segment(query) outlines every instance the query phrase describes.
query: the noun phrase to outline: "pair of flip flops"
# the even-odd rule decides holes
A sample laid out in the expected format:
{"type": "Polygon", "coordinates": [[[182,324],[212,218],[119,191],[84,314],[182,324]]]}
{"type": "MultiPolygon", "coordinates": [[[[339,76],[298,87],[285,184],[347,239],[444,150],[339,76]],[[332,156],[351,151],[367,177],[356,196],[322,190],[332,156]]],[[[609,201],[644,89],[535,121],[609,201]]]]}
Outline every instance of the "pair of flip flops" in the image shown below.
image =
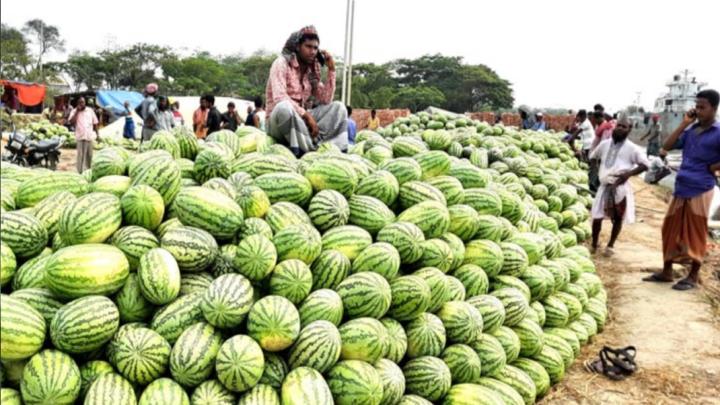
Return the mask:
{"type": "Polygon", "coordinates": [[[635,362],[636,350],[635,346],[629,346],[619,349],[614,349],[607,346],[600,350],[598,358],[592,361],[587,361],[583,364],[588,372],[601,374],[612,380],[616,381],[623,380],[634,373],[638,369],[635,362]]]}
{"type": "MultiPolygon", "coordinates": [[[[672,286],[672,289],[680,291],[684,291],[696,288],[696,283],[686,278],[680,280],[672,286]]],[[[670,280],[663,278],[657,273],[653,273],[649,276],[643,278],[643,281],[652,282],[666,283],[670,283],[675,280],[670,280]]]]}

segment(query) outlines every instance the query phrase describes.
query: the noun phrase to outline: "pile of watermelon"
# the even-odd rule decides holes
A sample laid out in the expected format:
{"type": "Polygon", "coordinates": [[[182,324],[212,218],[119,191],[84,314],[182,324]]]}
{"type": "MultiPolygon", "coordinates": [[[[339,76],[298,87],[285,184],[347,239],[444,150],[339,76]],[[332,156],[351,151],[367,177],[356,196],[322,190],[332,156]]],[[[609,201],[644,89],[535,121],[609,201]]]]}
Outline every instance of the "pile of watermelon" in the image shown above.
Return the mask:
{"type": "Polygon", "coordinates": [[[1,163],[1,250],[0,349],[3,404],[377,404],[532,404],[561,379],[583,345],[603,328],[607,316],[605,292],[585,246],[589,199],[575,188],[587,184],[587,176],[559,134],[522,131],[456,118],[418,114],[376,132],[362,131],[348,154],[324,145],[299,159],[260,131],[246,128],[215,133],[202,142],[185,130],[158,133],[136,153],[112,146],[95,153],[91,169],[82,174],[33,170],[1,163]]]}

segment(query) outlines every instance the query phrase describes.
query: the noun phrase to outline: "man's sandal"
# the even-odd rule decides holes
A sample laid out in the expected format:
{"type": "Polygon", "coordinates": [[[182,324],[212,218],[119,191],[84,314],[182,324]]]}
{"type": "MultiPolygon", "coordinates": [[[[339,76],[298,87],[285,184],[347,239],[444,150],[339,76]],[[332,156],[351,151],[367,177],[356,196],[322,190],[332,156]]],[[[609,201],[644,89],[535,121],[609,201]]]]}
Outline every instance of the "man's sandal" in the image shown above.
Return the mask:
{"type": "Polygon", "coordinates": [[[686,278],[679,281],[675,284],[672,287],[672,289],[680,291],[685,291],[696,288],[696,283],[693,282],[686,278]]]}
{"type": "Polygon", "coordinates": [[[648,276],[643,278],[642,281],[650,282],[667,283],[673,282],[675,280],[671,279],[669,280],[662,277],[662,273],[659,273],[655,272],[648,276]]]}
{"type": "Polygon", "coordinates": [[[599,351],[599,358],[592,361],[587,361],[583,364],[588,372],[602,374],[611,380],[618,381],[624,379],[635,372],[637,368],[634,359],[636,354],[636,350],[634,346],[629,346],[622,349],[613,349],[606,346],[599,351]]]}

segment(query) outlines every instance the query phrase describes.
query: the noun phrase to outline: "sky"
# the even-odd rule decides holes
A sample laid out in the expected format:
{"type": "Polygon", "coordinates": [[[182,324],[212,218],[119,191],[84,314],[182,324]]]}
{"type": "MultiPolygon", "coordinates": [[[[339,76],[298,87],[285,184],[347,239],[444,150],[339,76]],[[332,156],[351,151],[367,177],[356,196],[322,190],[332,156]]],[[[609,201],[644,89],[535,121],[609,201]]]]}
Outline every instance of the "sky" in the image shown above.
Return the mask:
{"type": "MultiPolygon", "coordinates": [[[[660,0],[653,3],[628,0],[465,1],[455,0],[356,0],[353,63],[382,63],[399,58],[411,58],[438,53],[449,56],[462,56],[466,63],[483,63],[511,82],[516,103],[534,107],[589,108],[598,101],[611,110],[618,110],[634,103],[638,96],[642,107],[651,107],[673,75],[687,69],[711,88],[720,88],[720,56],[716,23],[720,1],[660,0]]],[[[38,18],[58,27],[66,43],[66,53],[51,55],[52,59],[63,59],[67,53],[77,50],[96,52],[109,46],[118,47],[144,42],[170,46],[186,54],[200,50],[221,55],[241,53],[250,54],[260,49],[279,53],[289,33],[311,23],[319,30],[322,48],[341,56],[344,48],[346,0],[276,0],[192,3],[138,0],[104,3],[76,0],[71,2],[3,0],[0,4],[0,21],[18,28],[29,19],[38,18]]]]}

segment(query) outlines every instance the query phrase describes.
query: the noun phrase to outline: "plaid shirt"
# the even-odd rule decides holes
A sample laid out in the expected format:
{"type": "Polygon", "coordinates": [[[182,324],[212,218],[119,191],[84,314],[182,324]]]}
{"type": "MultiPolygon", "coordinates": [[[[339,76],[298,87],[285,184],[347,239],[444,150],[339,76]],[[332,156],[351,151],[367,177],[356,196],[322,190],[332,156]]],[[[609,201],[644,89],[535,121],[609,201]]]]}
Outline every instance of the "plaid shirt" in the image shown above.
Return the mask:
{"type": "Polygon", "coordinates": [[[301,116],[305,113],[307,108],[311,108],[309,101],[310,97],[314,96],[317,102],[321,104],[329,104],[333,99],[335,88],[336,75],[334,69],[328,72],[326,83],[319,82],[315,94],[312,94],[312,87],[309,78],[309,73],[310,69],[306,68],[306,72],[302,72],[302,67],[294,56],[289,63],[283,56],[279,56],[273,63],[271,68],[266,90],[266,101],[267,105],[266,109],[268,117],[276,105],[283,101],[291,101],[296,112],[301,116]]]}

